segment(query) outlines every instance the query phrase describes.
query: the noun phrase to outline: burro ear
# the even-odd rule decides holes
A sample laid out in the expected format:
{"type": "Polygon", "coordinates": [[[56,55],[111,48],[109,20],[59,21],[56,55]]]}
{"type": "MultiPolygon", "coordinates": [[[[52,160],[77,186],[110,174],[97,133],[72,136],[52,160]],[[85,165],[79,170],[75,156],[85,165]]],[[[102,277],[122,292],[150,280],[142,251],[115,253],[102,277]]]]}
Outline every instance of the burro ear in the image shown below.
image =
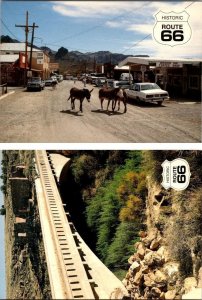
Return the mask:
{"type": "Polygon", "coordinates": [[[91,89],[93,90],[89,91],[90,93],[95,89],[91,89]]]}

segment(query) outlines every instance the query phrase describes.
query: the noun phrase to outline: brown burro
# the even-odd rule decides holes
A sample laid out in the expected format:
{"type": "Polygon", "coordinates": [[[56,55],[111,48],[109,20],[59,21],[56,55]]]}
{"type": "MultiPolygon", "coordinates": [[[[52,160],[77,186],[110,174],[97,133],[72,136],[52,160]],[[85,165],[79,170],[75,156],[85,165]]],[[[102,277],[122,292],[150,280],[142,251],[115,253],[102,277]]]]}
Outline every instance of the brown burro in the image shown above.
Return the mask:
{"type": "Polygon", "coordinates": [[[80,89],[73,87],[70,91],[70,95],[68,99],[66,100],[70,100],[71,98],[71,106],[72,110],[75,109],[75,99],[81,100],[80,101],[80,111],[83,112],[82,108],[82,104],[85,98],[86,98],[89,103],[90,101],[91,93],[93,90],[93,89],[89,91],[88,89],[84,88],[85,89],[80,89]]]}
{"type": "Polygon", "coordinates": [[[99,97],[101,105],[101,109],[103,109],[103,103],[104,99],[106,99],[108,100],[107,111],[111,100],[112,102],[112,111],[114,111],[116,106],[117,100],[118,102],[118,111],[120,108],[120,102],[122,101],[124,105],[124,113],[126,113],[127,109],[127,97],[126,93],[123,89],[118,87],[119,88],[104,88],[106,87],[99,89],[99,97]]]}

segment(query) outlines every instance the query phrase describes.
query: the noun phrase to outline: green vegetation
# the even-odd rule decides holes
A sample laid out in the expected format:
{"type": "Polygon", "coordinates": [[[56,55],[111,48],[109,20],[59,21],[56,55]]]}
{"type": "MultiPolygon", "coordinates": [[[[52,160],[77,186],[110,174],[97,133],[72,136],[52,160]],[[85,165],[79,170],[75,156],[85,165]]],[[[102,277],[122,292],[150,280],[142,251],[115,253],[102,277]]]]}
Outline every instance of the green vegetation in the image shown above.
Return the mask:
{"type": "Polygon", "coordinates": [[[86,221],[91,231],[96,237],[96,252],[103,262],[117,274],[122,274],[121,269],[128,269],[128,258],[134,251],[134,244],[138,238],[138,232],[142,227],[144,216],[145,200],[147,192],[146,186],[145,173],[142,167],[142,155],[141,151],[84,151],[78,154],[74,157],[72,165],[72,173],[75,180],[81,188],[86,209],[86,221]]]}

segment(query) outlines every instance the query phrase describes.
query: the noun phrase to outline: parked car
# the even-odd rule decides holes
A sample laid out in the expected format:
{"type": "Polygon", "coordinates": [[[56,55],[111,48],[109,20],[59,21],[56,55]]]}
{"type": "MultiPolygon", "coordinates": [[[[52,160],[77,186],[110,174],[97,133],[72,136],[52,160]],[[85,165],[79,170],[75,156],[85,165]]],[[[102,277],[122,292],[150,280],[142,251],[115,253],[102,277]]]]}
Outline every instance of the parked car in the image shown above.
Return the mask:
{"type": "Polygon", "coordinates": [[[51,78],[47,79],[45,81],[45,86],[51,86],[53,82],[53,79],[51,78]]]}
{"type": "Polygon", "coordinates": [[[66,74],[64,77],[65,80],[73,80],[73,75],[69,74],[66,74]]]}
{"type": "Polygon", "coordinates": [[[60,82],[63,81],[64,78],[63,75],[60,74],[59,76],[59,80],[60,82]]]}
{"type": "Polygon", "coordinates": [[[44,89],[45,85],[45,82],[40,78],[42,77],[32,77],[28,79],[27,88],[27,90],[40,90],[40,91],[44,89]]]}
{"type": "Polygon", "coordinates": [[[54,83],[58,83],[57,77],[55,76],[51,76],[51,80],[52,79],[54,83]]]}
{"type": "Polygon", "coordinates": [[[132,99],[135,99],[140,101],[153,103],[154,102],[158,104],[160,106],[165,99],[169,99],[169,95],[167,91],[163,90],[155,83],[150,83],[146,82],[148,83],[136,83],[131,86],[131,88],[127,89],[126,90],[127,96],[132,99]]]}
{"type": "Polygon", "coordinates": [[[99,87],[103,86],[106,82],[106,77],[98,77],[97,79],[96,77],[95,84],[98,88],[99,87]]]}
{"type": "Polygon", "coordinates": [[[123,89],[129,89],[131,86],[130,82],[127,80],[122,80],[118,81],[114,80],[113,83],[113,87],[115,88],[119,87],[123,89]]]}

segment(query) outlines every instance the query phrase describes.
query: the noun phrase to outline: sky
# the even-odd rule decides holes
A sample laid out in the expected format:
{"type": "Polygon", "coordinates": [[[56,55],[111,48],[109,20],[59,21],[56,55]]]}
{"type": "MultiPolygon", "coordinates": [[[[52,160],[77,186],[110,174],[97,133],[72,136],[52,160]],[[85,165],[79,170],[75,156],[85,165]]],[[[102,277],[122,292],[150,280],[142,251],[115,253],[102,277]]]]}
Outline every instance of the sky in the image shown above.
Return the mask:
{"type": "MultiPolygon", "coordinates": [[[[70,51],[90,52],[103,51],[109,51],[113,53],[122,53],[128,55],[145,55],[163,57],[201,57],[202,41],[201,36],[202,2],[198,1],[191,2],[185,1],[84,1],[12,1],[4,0],[1,5],[1,34],[10,36],[23,42],[25,39],[25,33],[23,28],[15,27],[15,24],[24,26],[26,11],[29,11],[29,26],[34,22],[40,27],[35,29],[35,38],[34,43],[38,46],[47,46],[54,50],[58,50],[62,46],[66,48],[70,51]],[[190,15],[189,19],[189,23],[192,30],[192,35],[190,41],[186,44],[173,47],[162,45],[156,42],[153,38],[153,29],[156,22],[155,14],[161,10],[167,12],[173,11],[178,12],[186,11],[190,15]]],[[[29,41],[31,41],[31,31],[29,34],[29,41]]]]}
{"type": "MultiPolygon", "coordinates": [[[[5,289],[6,291],[5,284],[5,256],[4,237],[4,217],[0,215],[0,299],[6,299],[6,298],[5,289]]],[[[4,204],[2,192],[0,190],[0,207],[4,204]]],[[[0,176],[2,173],[1,166],[2,156],[2,152],[0,149],[0,176]]],[[[2,181],[0,177],[0,186],[2,185],[2,181]]]]}

